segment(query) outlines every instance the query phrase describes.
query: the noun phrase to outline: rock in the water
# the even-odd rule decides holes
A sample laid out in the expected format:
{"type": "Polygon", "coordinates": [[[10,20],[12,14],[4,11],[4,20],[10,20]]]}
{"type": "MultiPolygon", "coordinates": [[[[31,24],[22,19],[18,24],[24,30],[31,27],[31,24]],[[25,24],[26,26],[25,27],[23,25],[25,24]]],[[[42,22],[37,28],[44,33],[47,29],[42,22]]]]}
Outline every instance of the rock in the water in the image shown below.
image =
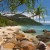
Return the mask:
{"type": "Polygon", "coordinates": [[[46,30],[43,30],[43,32],[50,32],[50,31],[46,30]]]}
{"type": "Polygon", "coordinates": [[[36,33],[36,31],[34,30],[27,30],[23,32],[27,33],[36,33]]]}

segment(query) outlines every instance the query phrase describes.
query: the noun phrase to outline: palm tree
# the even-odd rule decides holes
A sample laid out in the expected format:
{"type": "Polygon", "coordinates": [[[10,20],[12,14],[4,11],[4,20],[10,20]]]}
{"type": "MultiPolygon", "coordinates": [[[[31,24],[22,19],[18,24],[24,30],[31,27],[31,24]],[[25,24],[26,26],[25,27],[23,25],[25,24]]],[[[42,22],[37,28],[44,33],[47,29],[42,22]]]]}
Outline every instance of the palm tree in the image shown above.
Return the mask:
{"type": "Polygon", "coordinates": [[[37,0],[19,0],[21,4],[25,4],[27,8],[26,8],[24,12],[29,12],[27,13],[31,12],[32,14],[32,10],[33,10],[36,3],[36,1],[39,1],[37,0]]]}
{"type": "Polygon", "coordinates": [[[38,7],[34,9],[34,11],[35,15],[33,16],[38,16],[39,18],[39,23],[40,21],[41,16],[44,20],[45,22],[45,17],[44,16],[46,11],[47,13],[46,9],[42,8],[44,7],[39,6],[38,7]]]}
{"type": "Polygon", "coordinates": [[[27,8],[26,7],[27,12],[31,12],[31,11],[34,7],[37,0],[8,0],[10,10],[12,11],[10,12],[17,11],[15,10],[19,7],[18,6],[25,4],[27,8]]]}
{"type": "Polygon", "coordinates": [[[40,17],[39,18],[39,23],[40,21],[41,16],[44,20],[45,21],[44,15],[46,11],[47,12],[45,8],[41,7],[42,5],[41,6],[42,1],[41,1],[40,6],[36,7],[38,8],[34,8],[34,7],[36,3],[36,1],[39,1],[37,0],[33,0],[29,1],[31,0],[26,0],[24,1],[20,0],[21,4],[25,3],[26,7],[27,5],[27,9],[24,9],[26,10],[22,13],[27,12],[29,13],[30,11],[33,15],[33,17],[36,16],[40,17]],[[32,11],[33,9],[34,11],[35,12],[32,11]],[[35,14],[35,15],[34,16],[34,14],[35,14]]]}
{"type": "Polygon", "coordinates": [[[28,12],[29,13],[30,12],[34,15],[32,16],[38,16],[39,18],[39,23],[40,21],[41,15],[45,22],[44,14],[46,10],[42,7],[41,6],[41,5],[36,8],[35,7],[36,1],[39,1],[37,0],[8,0],[10,10],[12,11],[10,12],[15,12],[18,7],[19,6],[25,4],[26,6],[26,8],[24,12],[28,12]],[[33,9],[34,11],[34,12],[32,11],[33,9]],[[34,14],[35,12],[35,15],[34,14]]]}

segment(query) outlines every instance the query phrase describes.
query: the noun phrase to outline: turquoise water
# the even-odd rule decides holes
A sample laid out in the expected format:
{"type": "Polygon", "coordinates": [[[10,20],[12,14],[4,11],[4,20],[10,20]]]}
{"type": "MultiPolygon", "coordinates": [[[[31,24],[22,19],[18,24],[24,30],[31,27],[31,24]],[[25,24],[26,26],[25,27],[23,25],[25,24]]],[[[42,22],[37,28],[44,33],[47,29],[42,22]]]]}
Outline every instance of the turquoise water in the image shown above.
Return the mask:
{"type": "Polygon", "coordinates": [[[50,31],[50,25],[46,25],[40,26],[32,26],[26,25],[28,26],[22,26],[22,30],[28,30],[32,29],[36,31],[36,34],[43,34],[43,32],[41,31],[46,30],[50,31]]]}

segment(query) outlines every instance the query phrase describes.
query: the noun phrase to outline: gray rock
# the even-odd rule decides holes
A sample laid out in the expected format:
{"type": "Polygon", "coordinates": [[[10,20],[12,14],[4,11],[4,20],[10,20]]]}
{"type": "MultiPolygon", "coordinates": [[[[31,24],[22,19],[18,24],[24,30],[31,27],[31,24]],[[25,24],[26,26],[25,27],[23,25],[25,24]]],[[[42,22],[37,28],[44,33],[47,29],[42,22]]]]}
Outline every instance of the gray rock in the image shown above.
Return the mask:
{"type": "Polygon", "coordinates": [[[50,39],[50,38],[44,35],[37,35],[36,37],[39,41],[48,42],[50,39]]]}
{"type": "Polygon", "coordinates": [[[34,30],[27,30],[22,32],[29,33],[36,33],[36,31],[34,30]]]}

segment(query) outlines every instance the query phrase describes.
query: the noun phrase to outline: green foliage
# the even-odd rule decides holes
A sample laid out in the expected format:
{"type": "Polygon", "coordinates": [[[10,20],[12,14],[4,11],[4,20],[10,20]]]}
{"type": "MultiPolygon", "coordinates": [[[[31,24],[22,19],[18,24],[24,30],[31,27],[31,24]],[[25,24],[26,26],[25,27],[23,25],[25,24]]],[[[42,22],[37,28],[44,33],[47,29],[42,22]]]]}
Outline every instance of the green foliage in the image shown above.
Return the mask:
{"type": "Polygon", "coordinates": [[[31,12],[33,15],[33,17],[35,12],[36,16],[35,14],[36,17],[38,14],[39,18],[39,22],[40,21],[40,17],[41,15],[45,22],[44,13],[46,10],[42,7],[41,2],[42,4],[42,0],[41,1],[40,6],[37,6],[37,8],[35,8],[35,5],[38,0],[9,0],[10,10],[13,11],[17,8],[18,8],[18,6],[25,4],[26,6],[25,12],[29,12],[27,13],[31,12]],[[14,3],[15,3],[15,4],[14,5],[14,3]],[[34,11],[34,12],[33,13],[33,11],[34,11]]]}
{"type": "Polygon", "coordinates": [[[26,16],[19,14],[17,14],[11,17],[8,17],[0,15],[0,27],[3,26],[10,26],[23,25],[42,25],[42,24],[35,21],[31,19],[26,16]],[[21,17],[21,18],[20,19],[20,17],[21,17]]]}
{"type": "Polygon", "coordinates": [[[16,7],[16,5],[10,5],[11,12],[15,11],[16,7]]]}
{"type": "Polygon", "coordinates": [[[39,18],[39,23],[40,21],[41,16],[44,20],[45,21],[44,15],[46,11],[47,10],[42,7],[40,6],[42,5],[38,6],[38,7],[34,9],[35,16],[38,16],[39,18]]]}
{"type": "Polygon", "coordinates": [[[37,22],[32,19],[31,19],[24,15],[18,14],[15,15],[11,17],[7,17],[11,20],[14,21],[16,21],[18,25],[42,25],[42,24],[37,22]]]}
{"type": "Polygon", "coordinates": [[[14,21],[10,20],[6,17],[0,16],[0,26],[11,26],[16,25],[18,24],[14,21]]]}
{"type": "MultiPolygon", "coordinates": [[[[18,8],[20,6],[24,4],[26,5],[26,9],[24,11],[29,13],[30,11],[33,15],[33,17],[36,16],[40,17],[39,18],[39,22],[41,17],[41,15],[45,22],[45,20],[44,15],[46,10],[43,8],[41,4],[43,0],[41,0],[40,6],[38,5],[36,9],[35,6],[35,4],[37,4],[36,2],[39,0],[7,0],[8,2],[7,1],[8,5],[8,6],[11,11],[12,14],[14,12],[15,14],[15,12],[18,8]],[[35,15],[34,16],[34,14],[35,14],[35,15]]],[[[1,1],[3,0],[0,0],[1,1]]]]}
{"type": "Polygon", "coordinates": [[[36,1],[39,1],[37,0],[8,0],[9,9],[12,11],[16,10],[18,7],[19,6],[25,4],[27,8],[26,9],[28,12],[31,12],[33,9],[36,3],[36,1]],[[30,10],[31,11],[29,11],[29,10],[30,10]]]}

